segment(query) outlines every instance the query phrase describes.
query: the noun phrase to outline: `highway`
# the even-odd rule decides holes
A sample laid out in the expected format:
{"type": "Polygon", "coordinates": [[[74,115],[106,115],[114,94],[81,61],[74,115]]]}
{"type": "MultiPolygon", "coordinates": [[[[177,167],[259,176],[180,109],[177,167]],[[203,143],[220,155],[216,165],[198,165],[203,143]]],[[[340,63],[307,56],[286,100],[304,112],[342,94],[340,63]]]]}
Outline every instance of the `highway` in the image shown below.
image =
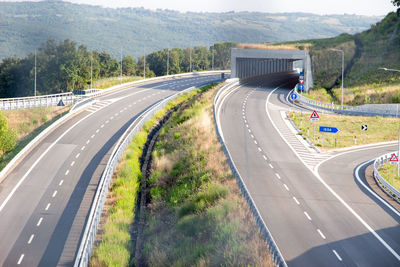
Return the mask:
{"type": "Polygon", "coordinates": [[[199,75],[188,77],[163,80],[130,87],[98,98],[95,103],[65,122],[54,130],[47,136],[9,173],[7,177],[0,185],[0,266],[72,266],[74,261],[90,207],[96,190],[97,184],[115,144],[128,127],[141,113],[154,104],[167,97],[192,86],[198,87],[220,80],[220,75],[199,75]]]}
{"type": "Polygon", "coordinates": [[[400,266],[400,213],[386,205],[369,192],[365,177],[365,165],[359,165],[384,153],[395,150],[396,146],[392,144],[355,149],[344,152],[328,153],[316,153],[297,138],[281,112],[293,109],[286,101],[287,94],[294,86],[298,77],[294,72],[267,76],[253,80],[241,85],[225,96],[220,105],[219,119],[223,137],[232,159],[283,256],[289,266],[400,266]]]}

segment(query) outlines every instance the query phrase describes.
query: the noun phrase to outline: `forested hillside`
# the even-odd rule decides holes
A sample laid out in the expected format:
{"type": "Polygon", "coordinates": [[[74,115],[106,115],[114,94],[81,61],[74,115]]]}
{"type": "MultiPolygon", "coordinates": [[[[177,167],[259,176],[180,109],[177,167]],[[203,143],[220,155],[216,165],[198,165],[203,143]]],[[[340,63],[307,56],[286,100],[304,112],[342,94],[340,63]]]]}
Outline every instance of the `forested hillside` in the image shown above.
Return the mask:
{"type": "Polygon", "coordinates": [[[209,46],[215,42],[232,41],[239,43],[248,43],[271,42],[330,37],[345,33],[362,32],[382,18],[351,15],[331,15],[323,16],[301,13],[288,13],[274,14],[251,12],[205,13],[184,13],[168,10],[149,10],[138,8],[111,9],[85,5],[80,5],[57,1],[46,1],[44,2],[24,2],[14,3],[0,2],[0,60],[15,55],[22,57],[26,56],[49,39],[60,41],[67,39],[86,45],[90,50],[105,51],[118,58],[122,48],[123,55],[129,55],[135,58],[154,51],[176,47],[181,48],[199,46],[209,46]]]}
{"type": "Polygon", "coordinates": [[[399,73],[393,72],[386,72],[378,69],[385,68],[400,69],[400,18],[397,14],[392,12],[387,15],[383,20],[377,23],[367,30],[354,35],[344,34],[333,38],[321,39],[316,39],[294,42],[287,42],[283,44],[291,44],[297,46],[307,47],[312,57],[312,64],[315,85],[318,87],[331,88],[339,85],[341,73],[341,53],[336,51],[332,51],[332,49],[339,49],[344,51],[345,67],[345,86],[353,86],[369,84],[390,83],[395,83],[400,82],[400,77],[399,73]]]}

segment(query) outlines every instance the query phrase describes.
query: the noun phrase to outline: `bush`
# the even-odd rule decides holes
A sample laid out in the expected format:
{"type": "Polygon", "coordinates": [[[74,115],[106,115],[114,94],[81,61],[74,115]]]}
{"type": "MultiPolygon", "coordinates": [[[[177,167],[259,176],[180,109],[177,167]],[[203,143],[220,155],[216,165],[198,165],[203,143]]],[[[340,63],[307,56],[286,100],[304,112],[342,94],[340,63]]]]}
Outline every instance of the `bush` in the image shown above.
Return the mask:
{"type": "Polygon", "coordinates": [[[17,137],[14,131],[13,131],[8,127],[8,123],[6,118],[1,112],[0,114],[0,151],[1,153],[5,153],[11,151],[15,146],[16,145],[17,137]]]}

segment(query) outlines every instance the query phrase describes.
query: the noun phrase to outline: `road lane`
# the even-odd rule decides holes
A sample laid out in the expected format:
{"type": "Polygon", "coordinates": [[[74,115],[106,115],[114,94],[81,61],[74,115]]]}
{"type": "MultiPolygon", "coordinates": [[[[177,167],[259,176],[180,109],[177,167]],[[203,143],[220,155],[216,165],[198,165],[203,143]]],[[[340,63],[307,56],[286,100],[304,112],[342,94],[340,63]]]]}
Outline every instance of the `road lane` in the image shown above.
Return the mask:
{"type": "Polygon", "coordinates": [[[211,76],[199,76],[162,81],[129,88],[100,97],[96,103],[84,111],[69,120],[57,128],[41,141],[9,175],[5,181],[0,185],[0,205],[6,200],[21,178],[26,174],[26,178],[0,212],[0,266],[14,266],[19,262],[21,266],[71,266],[73,261],[98,181],[114,145],[137,116],[151,105],[177,92],[192,86],[199,86],[219,79],[219,74],[211,76]],[[47,154],[40,158],[47,149],[47,154]]]}
{"type": "MultiPolygon", "coordinates": [[[[376,265],[392,266],[400,263],[360,222],[314,175],[297,157],[279,135],[267,117],[265,110],[265,102],[268,96],[279,82],[284,83],[287,78],[282,77],[281,81],[272,76],[272,80],[260,87],[258,82],[254,85],[244,86],[229,95],[221,108],[221,124],[226,143],[235,163],[271,232],[288,264],[296,266],[376,265]],[[260,159],[265,160],[264,164],[260,163],[260,159]]],[[[284,124],[279,110],[289,108],[287,104],[282,102],[282,97],[288,93],[291,86],[286,89],[277,89],[272,95],[269,110],[270,115],[275,124],[284,124]]]]}

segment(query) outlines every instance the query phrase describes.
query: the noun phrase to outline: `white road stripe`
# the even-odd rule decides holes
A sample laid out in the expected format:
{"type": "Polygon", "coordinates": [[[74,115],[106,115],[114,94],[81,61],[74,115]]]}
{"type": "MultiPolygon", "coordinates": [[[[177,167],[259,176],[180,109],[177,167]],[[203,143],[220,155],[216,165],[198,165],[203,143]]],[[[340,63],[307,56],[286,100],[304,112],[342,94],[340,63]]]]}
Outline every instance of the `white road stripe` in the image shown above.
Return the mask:
{"type": "Polygon", "coordinates": [[[71,167],[74,166],[75,162],[76,161],[72,161],[70,165],[71,167]]]}
{"type": "Polygon", "coordinates": [[[285,189],[288,191],[290,191],[287,185],[285,183],[284,185],[285,189]]]}
{"type": "Polygon", "coordinates": [[[277,173],[275,173],[276,177],[279,179],[281,179],[280,175],[277,173]]]}
{"type": "Polygon", "coordinates": [[[64,181],[65,180],[61,180],[59,184],[60,187],[63,183],[64,181]]]}
{"type": "Polygon", "coordinates": [[[84,146],[81,148],[82,152],[85,148],[85,146],[84,146]]]}
{"type": "Polygon", "coordinates": [[[90,140],[87,140],[86,144],[89,144],[90,142],[90,140]]]}
{"type": "Polygon", "coordinates": [[[66,176],[69,174],[69,170],[68,169],[65,173],[65,177],[66,176]]]}
{"type": "Polygon", "coordinates": [[[259,146],[258,149],[260,153],[262,150],[259,146]]]}
{"type": "Polygon", "coordinates": [[[103,124],[99,127],[103,128],[104,126],[104,124],[103,124]]]}
{"type": "Polygon", "coordinates": [[[57,192],[57,190],[55,190],[52,196],[54,198],[56,196],[57,192]]]}
{"type": "Polygon", "coordinates": [[[76,158],[79,158],[80,154],[79,152],[76,156],[76,158]]]}
{"type": "Polygon", "coordinates": [[[342,259],[338,253],[337,254],[336,250],[332,250],[334,254],[335,254],[339,261],[342,261],[342,259]]]}
{"type": "Polygon", "coordinates": [[[254,135],[251,134],[251,138],[255,139],[254,138],[254,135]]]}
{"type": "Polygon", "coordinates": [[[307,219],[311,221],[312,219],[311,218],[305,210],[304,213],[307,218],[307,219]]]}
{"type": "Polygon", "coordinates": [[[94,133],[91,137],[93,139],[95,137],[94,133]]]}
{"type": "Polygon", "coordinates": [[[320,229],[317,229],[317,231],[323,239],[327,239],[326,238],[320,229]]]}
{"type": "Polygon", "coordinates": [[[257,145],[258,144],[256,140],[254,140],[254,143],[257,145]]]}
{"type": "Polygon", "coordinates": [[[24,257],[24,253],[23,255],[22,253],[17,263],[19,265],[20,265],[24,257]]]}
{"type": "Polygon", "coordinates": [[[50,208],[51,204],[52,203],[48,203],[45,209],[46,211],[50,208]]]}
{"type": "Polygon", "coordinates": [[[32,234],[29,239],[28,242],[28,244],[32,244],[31,243],[34,237],[34,234],[32,234]]]}
{"type": "Polygon", "coordinates": [[[98,129],[97,128],[96,133],[99,133],[100,130],[98,129]]]}
{"type": "Polygon", "coordinates": [[[264,154],[263,157],[266,161],[267,159],[267,158],[264,154]]]}
{"type": "Polygon", "coordinates": [[[295,204],[300,205],[300,203],[295,196],[294,198],[293,196],[293,200],[297,203],[295,204]]]}
{"type": "Polygon", "coordinates": [[[43,218],[41,217],[38,222],[37,225],[38,226],[40,226],[41,222],[42,224],[43,218]]]}
{"type": "Polygon", "coordinates": [[[272,168],[275,168],[270,164],[269,163],[270,168],[274,169],[272,168]]]}

